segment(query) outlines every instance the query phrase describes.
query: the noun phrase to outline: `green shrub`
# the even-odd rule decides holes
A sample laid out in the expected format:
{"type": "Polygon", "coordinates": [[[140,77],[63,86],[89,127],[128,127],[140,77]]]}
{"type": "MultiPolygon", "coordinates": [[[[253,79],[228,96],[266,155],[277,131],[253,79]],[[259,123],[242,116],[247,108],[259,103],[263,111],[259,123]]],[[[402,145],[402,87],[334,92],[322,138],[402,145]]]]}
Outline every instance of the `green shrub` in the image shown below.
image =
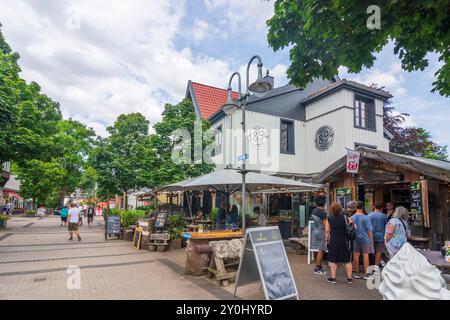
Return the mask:
{"type": "Polygon", "coordinates": [[[139,210],[128,210],[126,211],[120,211],[119,215],[121,216],[122,223],[125,228],[126,228],[132,225],[137,225],[138,221],[145,216],[145,211],[139,210]]]}
{"type": "Polygon", "coordinates": [[[10,216],[2,215],[0,215],[0,220],[1,220],[5,221],[10,219],[10,216]]]}
{"type": "Polygon", "coordinates": [[[33,210],[28,210],[24,213],[28,216],[33,216],[37,215],[37,211],[33,210]]]}

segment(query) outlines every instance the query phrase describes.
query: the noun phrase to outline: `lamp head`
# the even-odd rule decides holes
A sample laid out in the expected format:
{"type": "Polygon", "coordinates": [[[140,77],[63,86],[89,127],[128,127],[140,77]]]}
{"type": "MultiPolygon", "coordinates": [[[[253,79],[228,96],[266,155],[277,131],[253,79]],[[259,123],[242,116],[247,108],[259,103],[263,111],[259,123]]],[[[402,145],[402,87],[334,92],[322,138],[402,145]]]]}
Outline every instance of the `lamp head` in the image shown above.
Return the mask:
{"type": "Polygon", "coordinates": [[[227,90],[228,95],[226,103],[221,107],[222,111],[227,115],[231,115],[232,114],[238,109],[239,109],[239,105],[232,99],[232,89],[230,86],[227,90]]]}
{"type": "Polygon", "coordinates": [[[262,73],[262,69],[263,65],[262,63],[258,63],[258,77],[256,81],[249,86],[249,90],[254,93],[257,94],[262,94],[266,93],[272,89],[272,83],[268,81],[263,78],[262,73]]]}

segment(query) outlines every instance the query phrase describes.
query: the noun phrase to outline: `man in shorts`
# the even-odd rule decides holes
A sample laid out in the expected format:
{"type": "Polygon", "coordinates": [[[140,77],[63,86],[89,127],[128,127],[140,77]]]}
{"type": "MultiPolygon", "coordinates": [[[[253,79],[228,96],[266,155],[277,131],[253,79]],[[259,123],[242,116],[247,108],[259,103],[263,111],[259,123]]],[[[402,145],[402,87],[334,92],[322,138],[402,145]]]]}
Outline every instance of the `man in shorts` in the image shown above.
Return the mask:
{"type": "Polygon", "coordinates": [[[382,204],[375,204],[374,208],[374,212],[370,213],[368,216],[371,222],[373,229],[373,237],[375,256],[375,265],[379,266],[382,262],[382,254],[386,253],[386,249],[384,241],[386,225],[387,225],[388,219],[386,214],[382,212],[382,204]]]}
{"type": "Polygon", "coordinates": [[[87,210],[87,215],[88,227],[91,228],[93,227],[94,213],[95,210],[94,209],[92,206],[89,206],[87,210]]]}
{"type": "Polygon", "coordinates": [[[69,225],[68,226],[68,230],[70,234],[70,236],[69,240],[73,240],[73,232],[75,232],[79,241],[81,241],[81,239],[78,228],[79,222],[80,222],[81,212],[77,205],[73,203],[70,205],[70,209],[68,215],[68,221],[69,225]]]}
{"type": "Polygon", "coordinates": [[[354,243],[354,253],[353,257],[354,269],[354,278],[357,279],[363,278],[367,280],[371,278],[371,274],[368,273],[369,261],[369,254],[374,253],[373,242],[373,228],[370,220],[368,216],[364,214],[364,205],[360,200],[356,204],[356,212],[351,218],[353,222],[356,227],[356,235],[354,243]],[[363,256],[364,274],[362,277],[359,273],[359,262],[360,254],[364,255],[363,256]]]}

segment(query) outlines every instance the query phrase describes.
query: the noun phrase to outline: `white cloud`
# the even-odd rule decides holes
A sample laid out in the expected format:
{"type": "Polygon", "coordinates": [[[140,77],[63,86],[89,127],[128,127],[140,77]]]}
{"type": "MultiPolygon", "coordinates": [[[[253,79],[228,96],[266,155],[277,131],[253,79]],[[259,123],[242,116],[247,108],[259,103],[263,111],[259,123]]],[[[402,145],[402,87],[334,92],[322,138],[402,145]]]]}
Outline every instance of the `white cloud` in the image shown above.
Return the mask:
{"type": "MultiPolygon", "coordinates": [[[[223,86],[230,67],[226,61],[203,55],[194,55],[189,48],[176,48],[174,42],[184,15],[184,2],[138,0],[131,2],[116,0],[47,0],[16,1],[0,0],[2,11],[2,30],[13,49],[21,54],[22,76],[28,81],[37,81],[42,87],[44,92],[61,103],[63,114],[92,126],[100,134],[105,134],[105,126],[112,124],[120,113],[141,112],[153,123],[160,119],[164,103],[180,101],[184,96],[188,79],[223,86]],[[76,23],[67,23],[75,19],[76,23]]],[[[196,42],[207,36],[208,26],[206,22],[198,20],[194,26],[198,32],[196,42]]]]}
{"type": "Polygon", "coordinates": [[[348,73],[348,69],[345,67],[339,67],[339,73],[341,78],[347,78],[362,83],[369,85],[374,84],[385,87],[385,90],[389,91],[396,97],[405,95],[407,91],[405,87],[405,80],[402,69],[400,63],[392,63],[387,71],[377,68],[369,69],[363,73],[357,74],[352,74],[348,73]]]}
{"type": "Polygon", "coordinates": [[[240,35],[250,39],[262,41],[266,42],[266,38],[254,37],[257,35],[266,34],[267,28],[266,21],[272,17],[274,12],[274,1],[266,1],[252,0],[248,1],[236,0],[203,0],[208,11],[213,12],[220,12],[220,16],[225,18],[223,23],[226,28],[230,28],[234,33],[239,31],[240,35]]]}

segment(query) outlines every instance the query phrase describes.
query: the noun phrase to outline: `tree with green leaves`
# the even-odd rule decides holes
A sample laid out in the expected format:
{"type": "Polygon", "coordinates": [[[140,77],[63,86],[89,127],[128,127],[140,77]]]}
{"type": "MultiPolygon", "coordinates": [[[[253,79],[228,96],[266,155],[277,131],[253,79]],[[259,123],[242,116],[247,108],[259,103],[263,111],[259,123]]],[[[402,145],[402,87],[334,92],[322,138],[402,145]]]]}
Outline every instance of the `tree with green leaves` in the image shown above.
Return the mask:
{"type": "MultiPolygon", "coordinates": [[[[203,175],[213,171],[215,165],[206,163],[202,161],[199,163],[195,163],[194,152],[195,143],[198,143],[202,150],[212,143],[213,139],[205,139],[194,134],[195,123],[197,119],[192,102],[188,98],[175,105],[166,104],[162,116],[162,121],[154,125],[156,134],[152,136],[152,144],[156,153],[155,159],[157,172],[154,176],[153,182],[155,186],[161,186],[180,181],[189,178],[203,175]],[[180,137],[175,140],[174,132],[180,129],[186,129],[191,138],[191,159],[186,163],[174,163],[172,160],[172,153],[176,145],[180,143],[180,137]]],[[[210,123],[204,120],[200,120],[203,134],[210,128],[210,123]]]]}
{"type": "Polygon", "coordinates": [[[60,204],[62,205],[66,195],[75,191],[80,185],[87,168],[87,158],[93,147],[95,134],[94,130],[75,120],[70,119],[68,120],[63,120],[58,122],[58,131],[54,138],[54,152],[59,163],[66,173],[60,187],[59,193],[60,204]]]}
{"type": "Polygon", "coordinates": [[[99,196],[103,198],[109,198],[117,194],[127,193],[130,190],[137,189],[146,185],[141,173],[157,169],[150,166],[144,167],[141,165],[147,163],[142,160],[149,155],[144,152],[146,150],[143,146],[147,145],[149,125],[149,123],[142,114],[138,113],[119,116],[113,126],[106,128],[110,135],[106,138],[98,140],[97,145],[91,155],[90,165],[96,170],[99,189],[99,196]]]}
{"type": "Polygon", "coordinates": [[[288,76],[293,84],[303,88],[314,78],[330,79],[337,74],[339,66],[346,66],[351,73],[358,73],[364,68],[372,67],[376,59],[374,54],[381,51],[389,41],[393,41],[395,54],[400,57],[403,69],[409,71],[424,70],[428,65],[427,53],[437,53],[442,66],[436,73],[433,90],[444,96],[450,96],[450,6],[448,0],[419,0],[379,1],[375,3],[371,1],[331,0],[324,1],[308,0],[277,0],[274,15],[267,23],[269,28],[268,37],[269,44],[275,51],[289,47],[291,64],[288,70],[288,76]],[[373,28],[373,19],[377,19],[377,10],[368,8],[374,3],[380,8],[380,28],[373,28]],[[368,28],[368,19],[371,24],[368,28]]]}
{"type": "Polygon", "coordinates": [[[52,158],[52,150],[48,140],[56,134],[58,129],[57,124],[62,118],[59,105],[41,92],[40,86],[36,83],[27,84],[24,80],[19,77],[20,68],[18,64],[19,54],[11,51],[0,30],[0,162],[9,161],[20,163],[30,159],[49,160],[52,158]]]}
{"type": "Polygon", "coordinates": [[[58,161],[44,161],[33,159],[35,160],[30,160],[23,163],[17,173],[19,179],[21,183],[20,190],[21,195],[25,198],[33,200],[33,204],[42,204],[46,205],[53,200],[55,194],[62,184],[67,173],[58,161]]]}

